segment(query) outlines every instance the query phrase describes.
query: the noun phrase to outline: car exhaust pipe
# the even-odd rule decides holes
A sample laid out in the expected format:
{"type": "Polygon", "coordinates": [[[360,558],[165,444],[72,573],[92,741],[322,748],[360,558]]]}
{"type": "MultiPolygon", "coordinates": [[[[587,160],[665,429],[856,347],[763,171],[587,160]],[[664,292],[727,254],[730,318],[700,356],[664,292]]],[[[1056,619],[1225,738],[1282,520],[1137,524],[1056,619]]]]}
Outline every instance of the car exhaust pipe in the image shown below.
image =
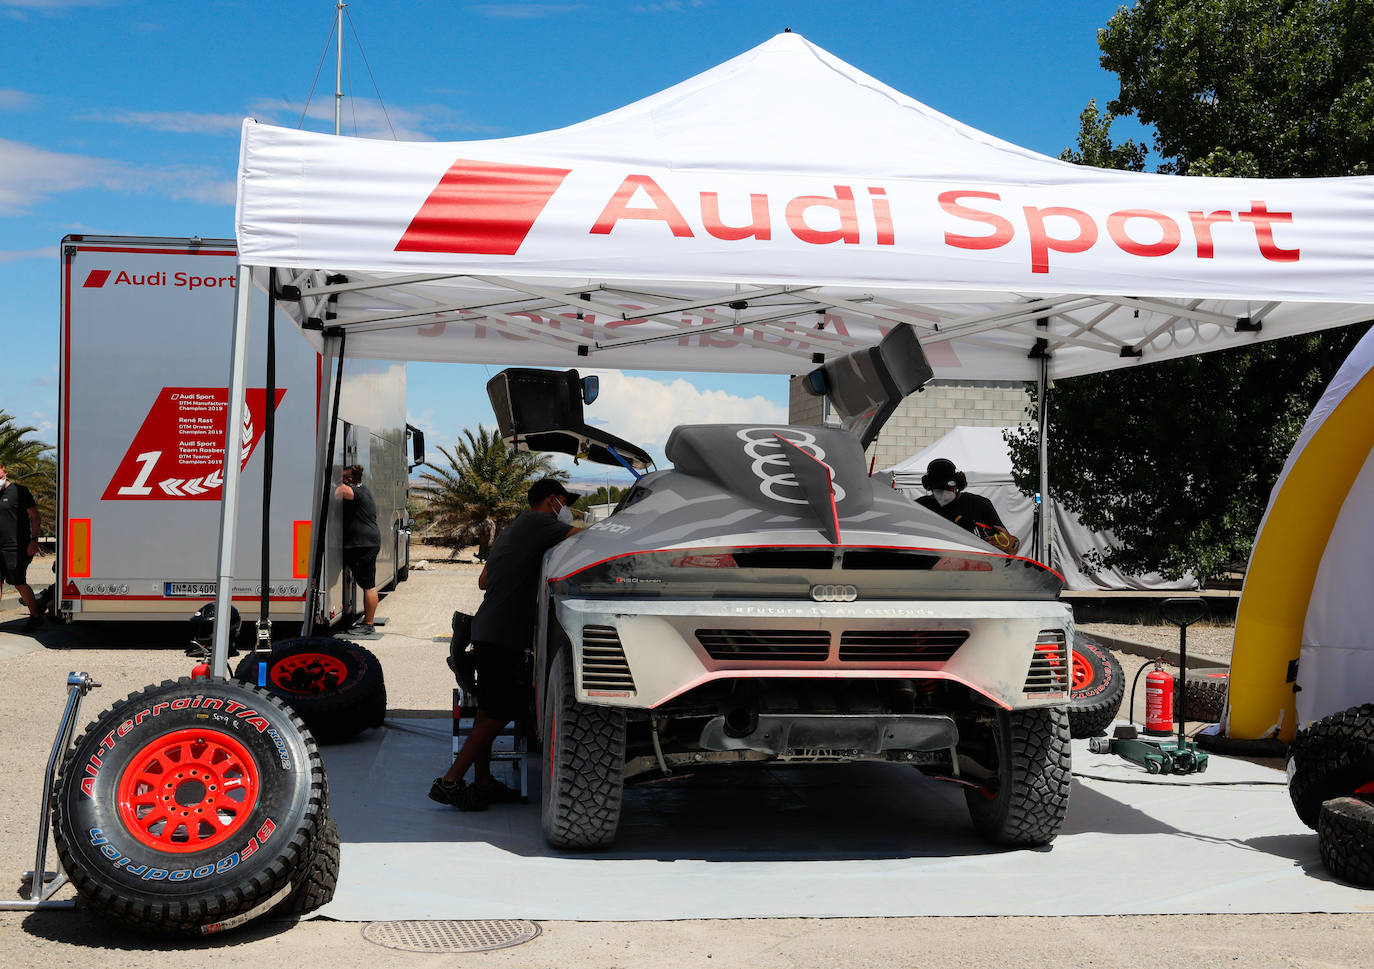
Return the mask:
{"type": "Polygon", "coordinates": [[[727,712],[724,718],[724,732],[726,736],[738,739],[754,733],[758,726],[758,715],[755,710],[741,707],[737,707],[727,712]]]}

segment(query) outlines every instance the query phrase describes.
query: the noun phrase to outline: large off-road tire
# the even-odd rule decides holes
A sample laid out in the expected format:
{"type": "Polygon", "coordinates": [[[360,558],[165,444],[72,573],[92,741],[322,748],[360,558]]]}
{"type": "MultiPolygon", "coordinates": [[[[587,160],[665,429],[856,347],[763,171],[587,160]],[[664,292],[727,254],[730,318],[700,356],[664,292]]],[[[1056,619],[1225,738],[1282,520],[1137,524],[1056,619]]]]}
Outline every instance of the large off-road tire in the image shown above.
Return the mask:
{"type": "Polygon", "coordinates": [[[293,888],[290,894],[272,910],[272,914],[278,916],[306,914],[323,906],[333,899],[338,882],[341,850],[339,829],[333,818],[326,818],[309,852],[309,861],[302,871],[293,879],[293,888]]]}
{"type": "Polygon", "coordinates": [[[1080,641],[1075,644],[1072,654],[1072,687],[1068,712],[1071,736],[1075,738],[1093,737],[1101,733],[1111,724],[1118,714],[1124,694],[1125,683],[1121,666],[1110,650],[1097,644],[1080,641]]]}
{"type": "Polygon", "coordinates": [[[1287,769],[1290,798],[1301,820],[1310,828],[1317,828],[1322,803],[1328,800],[1353,794],[1374,783],[1374,703],[1345,710],[1318,720],[1298,732],[1289,747],[1287,769]]]}
{"type": "Polygon", "coordinates": [[[1189,673],[1183,690],[1179,690],[1178,677],[1174,676],[1174,703],[1183,703],[1183,719],[1196,721],[1200,723],[1220,723],[1222,716],[1226,711],[1226,697],[1231,685],[1231,674],[1223,670],[1201,670],[1195,673],[1189,673]]]}
{"type": "Polygon", "coordinates": [[[591,849],[608,847],[613,843],[619,822],[622,802],[626,743],[626,720],[623,711],[578,703],[575,698],[570,650],[564,647],[554,657],[545,694],[543,726],[544,766],[541,817],[547,843],[556,848],[591,849]]]}
{"type": "Polygon", "coordinates": [[[995,750],[997,762],[995,783],[987,788],[964,790],[973,825],[981,836],[997,844],[1012,846],[1037,846],[1047,844],[1057,836],[1066,815],[1071,782],[1068,713],[1063,707],[1013,711],[998,710],[995,723],[986,729],[991,731],[989,748],[995,750]]]}
{"type": "Polygon", "coordinates": [[[266,663],[266,689],[287,703],[300,715],[319,743],[328,744],[351,739],[363,730],[382,725],[386,710],[386,693],[381,664],[376,655],[355,643],[330,637],[303,637],[280,642],[267,654],[249,654],[240,661],[234,673],[237,680],[257,684],[260,663],[266,663]]]}
{"type": "Polygon", "coordinates": [[[204,935],[231,929],[268,911],[290,894],[293,877],[305,866],[327,807],[327,786],[318,748],[298,717],[267,692],[230,681],[184,678],[135,692],[100,715],[87,728],[65,760],[53,797],[53,836],[63,867],[80,894],[95,911],[134,929],[162,935],[204,935]]]}
{"type": "Polygon", "coordinates": [[[1322,860],[1330,872],[1343,881],[1366,887],[1374,887],[1374,803],[1365,798],[1346,796],[1328,800],[1321,805],[1317,829],[1322,860]]]}

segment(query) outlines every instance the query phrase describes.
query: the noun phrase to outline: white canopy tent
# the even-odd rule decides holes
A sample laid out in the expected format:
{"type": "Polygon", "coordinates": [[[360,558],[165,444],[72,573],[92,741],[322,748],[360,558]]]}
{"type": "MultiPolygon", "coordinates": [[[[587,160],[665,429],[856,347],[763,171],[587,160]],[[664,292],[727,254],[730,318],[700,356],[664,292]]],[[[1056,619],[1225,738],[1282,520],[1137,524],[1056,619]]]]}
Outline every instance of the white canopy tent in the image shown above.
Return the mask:
{"type": "MultiPolygon", "coordinates": [[[[553,366],[799,373],[830,356],[875,343],[896,321],[916,327],[938,378],[1043,380],[1128,366],[1354,322],[1374,316],[1374,178],[1303,180],[1194,179],[1081,168],[1000,141],[929,109],[793,34],[782,34],[711,70],[617,111],[553,132],[466,143],[390,143],[315,134],[245,122],[236,204],[241,285],[273,286],[279,305],[327,355],[553,366]]],[[[239,299],[231,402],[240,401],[250,299],[239,299]]],[[[225,515],[234,515],[238,463],[226,462],[225,515]]],[[[233,538],[224,532],[219,587],[227,591],[233,538]]],[[[228,453],[236,453],[239,414],[230,407],[228,453]]],[[[220,629],[214,672],[222,670],[226,632],[220,629]]]]}
{"type": "MultiPolygon", "coordinates": [[[[1003,435],[1009,428],[960,426],[886,471],[894,475],[894,486],[914,500],[925,492],[919,481],[934,458],[949,458],[967,478],[969,490],[990,500],[1010,532],[1026,544],[1034,530],[1035,502],[1013,483],[1010,452],[1003,435]]],[[[1052,505],[1051,553],[1046,562],[1064,577],[1066,588],[1073,591],[1175,590],[1196,589],[1197,581],[1190,576],[1171,581],[1156,573],[1134,576],[1109,568],[1093,569],[1084,561],[1090,553],[1104,553],[1120,544],[1110,532],[1093,532],[1060,503],[1052,505]]]]}

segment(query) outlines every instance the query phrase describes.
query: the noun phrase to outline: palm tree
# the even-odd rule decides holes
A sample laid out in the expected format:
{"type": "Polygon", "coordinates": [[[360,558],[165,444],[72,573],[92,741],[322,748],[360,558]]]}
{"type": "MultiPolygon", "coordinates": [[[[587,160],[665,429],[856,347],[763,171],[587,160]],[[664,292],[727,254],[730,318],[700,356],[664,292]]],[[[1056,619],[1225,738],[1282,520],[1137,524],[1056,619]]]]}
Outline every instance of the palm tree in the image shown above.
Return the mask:
{"type": "Polygon", "coordinates": [[[431,470],[421,476],[430,519],[437,529],[460,545],[464,536],[475,537],[478,545],[478,558],[485,559],[496,536],[505,525],[527,506],[526,493],[533,480],[543,477],[568,478],[567,473],[556,469],[548,455],[509,449],[499,435],[479,425],[476,434],[465,428],[465,440],[460,439],[452,449],[440,446],[439,451],[447,462],[447,467],[430,465],[431,470]]]}
{"type": "Polygon", "coordinates": [[[13,417],[0,408],[0,461],[6,468],[9,478],[29,488],[38,507],[42,524],[46,531],[55,528],[56,494],[56,462],[47,452],[54,450],[50,445],[30,437],[37,430],[32,427],[18,425],[13,417]]]}

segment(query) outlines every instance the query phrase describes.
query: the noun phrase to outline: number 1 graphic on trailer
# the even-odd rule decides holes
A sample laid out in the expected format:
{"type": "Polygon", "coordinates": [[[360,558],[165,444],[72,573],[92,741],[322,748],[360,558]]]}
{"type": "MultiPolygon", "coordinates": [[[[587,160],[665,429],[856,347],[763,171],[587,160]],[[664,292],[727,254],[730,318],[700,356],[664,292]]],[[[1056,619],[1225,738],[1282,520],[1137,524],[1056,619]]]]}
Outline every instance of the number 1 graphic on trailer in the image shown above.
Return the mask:
{"type": "Polygon", "coordinates": [[[139,454],[135,459],[141,466],[140,470],[132,484],[118,489],[118,495],[145,496],[151,493],[152,489],[145,484],[149,478],[157,461],[161,457],[162,451],[152,451],[139,454]]]}

